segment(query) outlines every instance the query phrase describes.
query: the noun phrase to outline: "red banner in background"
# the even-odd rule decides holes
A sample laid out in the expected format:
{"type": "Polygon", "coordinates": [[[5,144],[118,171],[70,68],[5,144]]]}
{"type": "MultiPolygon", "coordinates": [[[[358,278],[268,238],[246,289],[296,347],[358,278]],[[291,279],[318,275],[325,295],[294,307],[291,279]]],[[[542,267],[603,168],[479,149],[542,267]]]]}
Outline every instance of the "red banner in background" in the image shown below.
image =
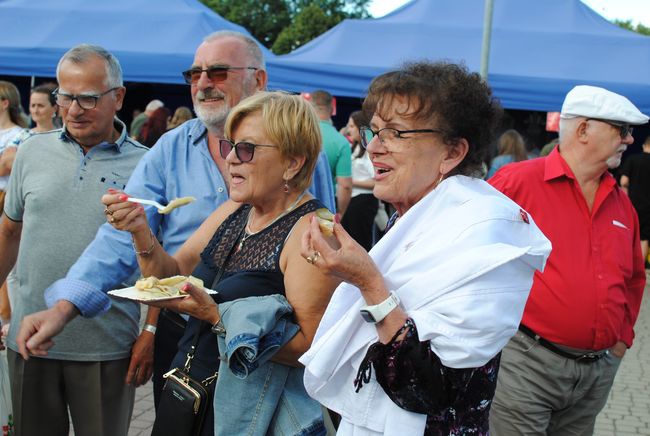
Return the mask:
{"type": "Polygon", "coordinates": [[[546,131],[553,132],[559,132],[559,128],[560,112],[547,112],[546,127],[546,131]]]}

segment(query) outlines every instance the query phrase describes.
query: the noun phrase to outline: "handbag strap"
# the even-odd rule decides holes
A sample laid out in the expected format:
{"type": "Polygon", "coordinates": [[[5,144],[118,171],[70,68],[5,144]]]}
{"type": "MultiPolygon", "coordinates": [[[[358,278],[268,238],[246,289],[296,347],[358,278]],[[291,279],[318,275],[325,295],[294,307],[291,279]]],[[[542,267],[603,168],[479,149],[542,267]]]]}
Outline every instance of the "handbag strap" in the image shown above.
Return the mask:
{"type": "MultiPolygon", "coordinates": [[[[184,371],[189,375],[192,360],[194,356],[200,336],[211,326],[206,321],[201,321],[200,326],[195,334],[184,365],[184,371]]],[[[245,225],[240,231],[233,245],[230,249],[226,257],[216,273],[215,278],[211,286],[212,290],[221,279],[226,266],[232,255],[235,251],[235,247],[237,247],[237,243],[242,236],[245,230],[245,225]]],[[[206,386],[218,376],[218,370],[214,375],[207,378],[201,382],[206,386]]]]}

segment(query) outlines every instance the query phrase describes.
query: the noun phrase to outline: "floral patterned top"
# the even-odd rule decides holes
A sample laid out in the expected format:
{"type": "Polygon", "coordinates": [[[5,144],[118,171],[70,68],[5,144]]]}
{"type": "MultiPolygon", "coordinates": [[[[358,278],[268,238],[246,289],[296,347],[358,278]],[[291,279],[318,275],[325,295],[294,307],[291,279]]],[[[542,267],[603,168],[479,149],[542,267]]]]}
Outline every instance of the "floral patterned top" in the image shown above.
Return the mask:
{"type": "Polygon", "coordinates": [[[400,407],[406,410],[427,415],[425,435],[489,435],[488,419],[490,406],[495,392],[500,357],[500,353],[481,367],[457,369],[444,366],[431,348],[430,341],[420,342],[414,322],[409,318],[388,344],[376,343],[370,347],[360,367],[355,383],[357,393],[369,379],[374,366],[377,381],[392,401],[400,407]],[[399,341],[395,340],[405,331],[405,337],[399,341]]]}

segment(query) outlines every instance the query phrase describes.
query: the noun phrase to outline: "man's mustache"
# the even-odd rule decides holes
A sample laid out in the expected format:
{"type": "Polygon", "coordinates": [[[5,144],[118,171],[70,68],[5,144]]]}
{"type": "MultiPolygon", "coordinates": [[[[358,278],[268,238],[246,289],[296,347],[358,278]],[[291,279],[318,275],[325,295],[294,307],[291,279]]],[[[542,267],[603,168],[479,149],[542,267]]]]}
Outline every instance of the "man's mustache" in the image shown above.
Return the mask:
{"type": "Polygon", "coordinates": [[[209,88],[211,89],[202,90],[198,90],[196,94],[196,98],[199,100],[202,100],[218,98],[225,98],[224,94],[218,90],[213,88],[209,88]]]}

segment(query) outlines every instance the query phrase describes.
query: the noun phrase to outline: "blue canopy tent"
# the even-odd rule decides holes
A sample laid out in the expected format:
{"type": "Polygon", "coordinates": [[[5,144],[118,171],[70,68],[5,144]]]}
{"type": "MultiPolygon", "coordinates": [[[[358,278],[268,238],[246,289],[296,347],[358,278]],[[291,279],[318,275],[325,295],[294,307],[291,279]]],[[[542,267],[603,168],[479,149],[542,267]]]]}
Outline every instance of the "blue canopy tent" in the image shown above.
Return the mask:
{"type": "MultiPolygon", "coordinates": [[[[488,81],[505,108],[546,111],[559,110],[565,94],[576,84],[590,84],[604,87],[627,96],[645,113],[650,113],[650,38],[620,28],[608,22],[578,0],[494,0],[493,23],[488,81]]],[[[269,70],[276,86],[294,90],[328,89],[334,95],[356,97],[363,96],[372,78],[376,75],[394,68],[404,61],[422,59],[462,61],[473,71],[479,71],[483,28],[484,0],[414,0],[383,18],[368,20],[347,20],[292,53],[269,61],[269,70]]]]}
{"type": "MultiPolygon", "coordinates": [[[[185,83],[180,73],[191,65],[195,50],[206,35],[218,30],[233,30],[248,34],[247,30],[224,19],[196,0],[112,0],[107,2],[80,0],[0,0],[0,75],[54,77],[57,63],[62,54],[73,46],[82,43],[90,43],[102,46],[110,51],[121,61],[125,81],[175,84],[185,83]]],[[[262,47],[266,58],[274,56],[266,48],[262,47]]]]}

